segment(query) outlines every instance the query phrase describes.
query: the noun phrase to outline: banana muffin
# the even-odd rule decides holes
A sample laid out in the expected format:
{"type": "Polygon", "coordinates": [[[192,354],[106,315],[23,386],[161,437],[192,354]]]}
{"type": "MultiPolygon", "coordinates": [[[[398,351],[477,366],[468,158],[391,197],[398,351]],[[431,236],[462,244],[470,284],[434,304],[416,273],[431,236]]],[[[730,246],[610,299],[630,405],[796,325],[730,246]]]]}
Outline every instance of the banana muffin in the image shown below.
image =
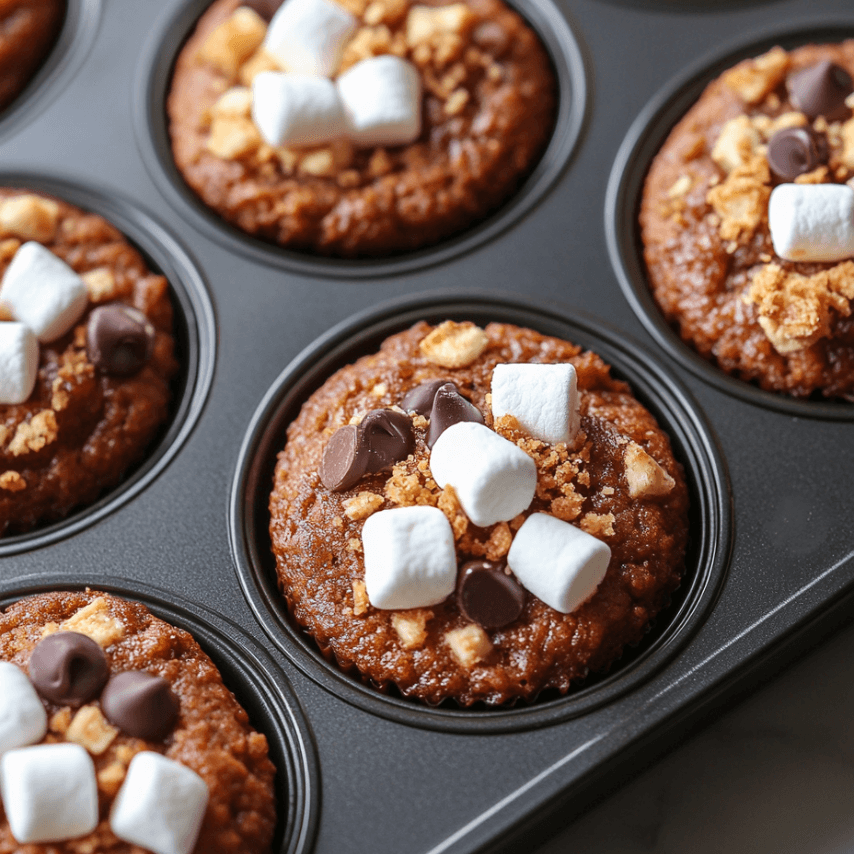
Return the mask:
{"type": "Polygon", "coordinates": [[[201,18],[177,60],[167,104],[174,160],[190,188],[223,219],[249,234],[291,249],[332,256],[376,257],[417,249],[457,235],[487,217],[512,195],[537,163],[549,140],[556,113],[556,80],[546,49],[523,19],[499,0],[417,4],[406,0],[300,0],[273,2],[216,0],[201,18]]]}
{"type": "Polygon", "coordinates": [[[144,850],[180,854],[266,854],[270,849],[275,822],[273,783],[275,773],[265,736],[256,732],[208,656],[188,633],[153,616],[143,605],[97,591],[45,593],[18,601],[0,614],[0,703],[4,707],[0,720],[2,811],[0,815],[0,852],[38,854],[130,854],[144,850]]]}
{"type": "Polygon", "coordinates": [[[270,504],[270,530],[280,588],[295,621],[310,634],[326,657],[383,692],[395,685],[403,695],[435,704],[451,699],[466,707],[478,701],[491,705],[534,700],[545,688],[564,693],[590,672],[608,670],[627,646],[638,643],[681,580],[687,536],[688,487],[666,435],[624,382],[613,379],[601,358],[568,342],[506,324],[475,325],[448,321],[434,328],[423,322],[386,340],[379,351],[339,370],[311,395],[288,430],[286,444],[277,461],[270,504]]]}
{"type": "Polygon", "coordinates": [[[0,535],[19,533],[59,519],[117,485],[128,470],[140,461],[170,414],[170,383],[178,367],[174,355],[172,308],[167,279],[150,271],[142,257],[113,226],[100,217],[56,199],[23,190],[0,189],[0,470],[0,535]]]}
{"type": "Polygon", "coordinates": [[[5,108],[24,88],[39,68],[55,42],[63,22],[66,9],[65,0],[0,0],[0,109],[5,108]]]}
{"type": "Polygon", "coordinates": [[[807,45],[787,52],[778,46],[756,58],[744,60],[711,82],[670,134],[651,165],[644,187],[640,218],[645,261],[653,294],[667,319],[687,343],[726,372],[767,389],[802,398],[823,396],[854,400],[854,320],[851,309],[854,285],[854,191],[848,183],[854,176],[854,39],[839,44],[807,45]]]}

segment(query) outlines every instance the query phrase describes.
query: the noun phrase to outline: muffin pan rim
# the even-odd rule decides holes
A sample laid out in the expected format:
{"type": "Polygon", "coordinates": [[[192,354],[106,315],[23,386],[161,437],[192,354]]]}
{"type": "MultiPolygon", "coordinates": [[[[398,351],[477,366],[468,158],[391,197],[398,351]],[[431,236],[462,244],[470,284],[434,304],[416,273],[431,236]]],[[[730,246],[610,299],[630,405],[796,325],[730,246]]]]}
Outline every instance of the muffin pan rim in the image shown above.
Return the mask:
{"type": "Polygon", "coordinates": [[[575,718],[616,699],[649,679],[672,658],[702,624],[723,585],[727,572],[732,540],[732,513],[728,475],[725,463],[704,414],[684,387],[652,359],[635,343],[593,319],[581,312],[567,312],[534,300],[470,291],[437,293],[394,299],[359,313],[332,328],[297,356],[271,385],[251,419],[237,459],[228,510],[229,540],[238,581],[248,604],[269,638],[302,672],[338,698],[374,714],[414,726],[450,732],[505,732],[522,730],[575,718]],[[674,595],[674,599],[654,623],[652,646],[631,663],[616,661],[613,672],[558,699],[498,710],[432,708],[418,701],[383,695],[324,659],[313,640],[287,617],[286,607],[271,573],[271,556],[261,554],[269,547],[267,500],[270,492],[275,453],[284,445],[284,418],[318,386],[304,378],[322,373],[324,378],[337,367],[372,349],[363,343],[354,354],[353,339],[364,337],[367,326],[374,351],[375,342],[422,319],[468,318],[483,322],[484,317],[531,327],[552,335],[549,323],[572,331],[564,337],[598,352],[613,367],[616,374],[628,379],[637,398],[650,407],[672,440],[677,457],[684,463],[693,501],[701,504],[690,511],[693,525],[698,514],[708,513],[711,518],[701,518],[688,553],[685,583],[674,595]],[[647,400],[650,385],[668,396],[666,403],[647,400]],[[699,466],[690,469],[686,454],[699,466]]]}
{"type": "Polygon", "coordinates": [[[674,126],[697,99],[706,85],[739,60],[760,54],[777,44],[789,48],[805,44],[854,38],[854,22],[831,18],[817,18],[794,28],[789,24],[752,32],[730,41],[687,66],[654,94],[632,123],[618,150],[609,177],[605,195],[604,221],[607,250],[616,278],[625,297],[640,322],[667,355],[704,382],[732,397],[760,407],[799,417],[837,421],[854,420],[854,403],[831,399],[805,400],[792,397],[783,392],[767,391],[727,373],[695,351],[665,319],[653,296],[648,283],[639,231],[638,216],[644,179],[652,160],[674,126]]]}
{"type": "Polygon", "coordinates": [[[0,538],[0,558],[44,546],[74,535],[119,509],[157,480],[177,455],[195,428],[205,405],[212,384],[216,357],[217,337],[214,310],[201,269],[181,243],[144,207],[119,194],[90,182],[70,180],[48,172],[38,173],[0,170],[0,186],[27,189],[53,196],[102,217],[117,228],[155,271],[165,275],[169,282],[178,341],[186,346],[187,352],[174,385],[179,383],[168,420],[144,457],[121,482],[92,504],[78,508],[62,520],[17,535],[0,538]],[[180,335],[186,335],[186,341],[180,342],[180,335]]]}
{"type": "MultiPolygon", "coordinates": [[[[282,837],[274,854],[307,854],[315,837],[318,822],[320,778],[319,766],[310,725],[290,681],[274,659],[241,627],[227,618],[197,603],[191,603],[170,591],[115,576],[107,580],[92,574],[53,573],[48,575],[32,574],[0,581],[0,610],[28,596],[62,590],[73,591],[92,589],[141,603],[157,617],[188,632],[211,658],[221,673],[219,661],[227,661],[232,670],[236,663],[241,669],[238,701],[243,706],[243,696],[249,691],[254,702],[269,707],[266,723],[275,722],[277,747],[287,766],[284,771],[277,766],[275,782],[284,776],[287,780],[287,816],[277,815],[277,835],[282,837]],[[218,644],[212,655],[209,649],[218,644]]],[[[274,782],[278,814],[283,798],[279,786],[274,782]]],[[[270,732],[257,728],[264,734],[272,741],[270,732]]]]}
{"type": "Polygon", "coordinates": [[[558,110],[551,138],[536,166],[508,200],[482,222],[464,231],[461,235],[416,251],[377,259],[341,259],[288,250],[249,235],[232,226],[207,207],[186,184],[172,158],[165,104],[177,55],[210,0],[183,0],[158,20],[143,49],[135,75],[133,124],[137,149],[159,193],[175,211],[208,239],[223,243],[245,259],[289,273],[332,279],[375,279],[401,275],[445,263],[483,247],[513,227],[546,198],[572,160],[583,135],[588,109],[588,73],[585,57],[568,15],[550,0],[509,0],[508,5],[522,16],[546,48],[557,78],[558,110]]]}

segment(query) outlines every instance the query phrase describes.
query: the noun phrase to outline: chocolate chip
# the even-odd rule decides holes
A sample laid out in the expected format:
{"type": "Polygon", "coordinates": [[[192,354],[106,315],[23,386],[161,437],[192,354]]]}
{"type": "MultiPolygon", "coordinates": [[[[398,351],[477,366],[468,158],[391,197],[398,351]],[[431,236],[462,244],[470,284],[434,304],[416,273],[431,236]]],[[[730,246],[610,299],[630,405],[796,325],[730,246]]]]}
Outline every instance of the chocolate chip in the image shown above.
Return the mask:
{"type": "Polygon", "coordinates": [[[29,661],[29,676],[39,694],[51,702],[62,705],[80,705],[97,696],[109,677],[109,669],[104,652],[98,644],[86,635],[74,632],[58,632],[43,639],[34,648],[29,661]]]}
{"type": "Polygon", "coordinates": [[[405,414],[386,409],[371,410],[363,419],[359,426],[368,452],[367,471],[373,473],[382,471],[405,459],[415,450],[415,437],[411,419],[405,414]]]}
{"type": "Polygon", "coordinates": [[[241,0],[241,5],[249,8],[256,12],[260,17],[269,22],[275,13],[282,4],[282,0],[241,0]]]}
{"type": "Polygon", "coordinates": [[[437,390],[430,415],[430,424],[427,437],[427,444],[431,449],[439,437],[446,429],[454,424],[462,422],[474,422],[484,424],[484,418],[479,409],[459,394],[454,383],[446,383],[437,390]]]}
{"type": "Polygon", "coordinates": [[[353,486],[365,473],[368,460],[367,450],[362,448],[361,433],[357,425],[346,425],[337,430],[330,438],[324,450],[320,472],[321,480],[326,488],[333,491],[343,491],[353,486]]]}
{"type": "Polygon", "coordinates": [[[806,114],[811,120],[822,116],[831,121],[847,118],[851,113],[844,101],[852,91],[852,77],[842,68],[826,59],[789,76],[787,80],[787,86],[792,104],[799,110],[806,114]]]}
{"type": "Polygon", "coordinates": [[[512,576],[505,573],[504,564],[485,560],[474,560],[463,565],[458,573],[457,596],[458,604],[463,615],[485,629],[494,629],[508,625],[518,618],[522,611],[525,601],[525,591],[512,576]]]}
{"type": "Polygon", "coordinates": [[[448,380],[441,379],[422,384],[410,390],[404,397],[401,403],[401,408],[407,411],[414,411],[423,416],[429,416],[437,390],[445,384],[450,384],[456,386],[448,380]]]}
{"type": "Polygon", "coordinates": [[[132,307],[117,303],[96,308],[90,315],[87,326],[87,354],[90,361],[98,368],[109,374],[127,376],[138,372],[150,357],[153,349],[155,333],[154,327],[143,313],[132,307]]]}
{"type": "Polygon", "coordinates": [[[828,149],[825,137],[808,128],[786,128],[775,133],[768,143],[767,158],[769,166],[775,175],[785,181],[792,181],[798,176],[809,172],[827,161],[828,149]]]}
{"type": "Polygon", "coordinates": [[[105,687],[100,699],[101,707],[107,719],[127,735],[153,741],[161,741],[171,732],[178,718],[180,702],[167,680],[143,671],[127,671],[112,677],[105,687]]]}

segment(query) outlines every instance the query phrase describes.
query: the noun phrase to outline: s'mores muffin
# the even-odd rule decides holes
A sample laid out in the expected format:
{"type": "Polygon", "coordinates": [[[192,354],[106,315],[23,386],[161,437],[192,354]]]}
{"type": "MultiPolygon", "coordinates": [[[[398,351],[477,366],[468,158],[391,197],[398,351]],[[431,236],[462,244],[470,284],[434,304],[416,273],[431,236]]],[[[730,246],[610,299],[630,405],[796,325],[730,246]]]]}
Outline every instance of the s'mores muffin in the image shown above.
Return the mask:
{"type": "Polygon", "coordinates": [[[0,189],[0,535],[23,532],[63,517],[80,506],[94,502],[106,490],[117,485],[128,470],[142,458],[170,413],[170,383],[177,369],[174,352],[172,310],[167,279],[151,271],[141,256],[110,223],[60,200],[23,190],[0,189]]]}
{"type": "Polygon", "coordinates": [[[522,183],[546,148],[556,116],[556,79],[545,48],[525,21],[500,0],[417,3],[407,0],[288,0],[283,3],[216,0],[202,17],[177,59],[167,106],[174,159],[189,187],[226,221],[249,234],[291,249],[332,256],[376,257],[418,249],[457,235],[494,212],[522,183]]]}
{"type": "Polygon", "coordinates": [[[287,445],[278,457],[270,503],[270,532],[280,588],[295,621],[312,636],[326,657],[381,691],[395,686],[402,694],[434,705],[450,699],[466,707],[478,701],[494,705],[534,699],[547,688],[563,693],[590,672],[608,670],[627,646],[638,643],[681,580],[688,532],[688,493],[683,472],[656,420],[598,356],[565,341],[507,324],[447,323],[432,327],[423,322],[386,340],[379,351],[337,371],[311,396],[287,431],[287,445]]]}
{"type": "Polygon", "coordinates": [[[268,854],[275,825],[274,774],[265,736],[255,731],[210,659],[188,633],[153,616],[142,604],[88,590],[40,594],[17,602],[0,615],[0,789],[4,808],[0,817],[0,852],[38,854],[130,854],[144,850],[164,854],[268,854]]]}
{"type": "Polygon", "coordinates": [[[764,388],[801,398],[826,396],[854,400],[854,190],[849,183],[854,176],[854,39],[838,44],[808,45],[787,51],[778,46],[760,56],[744,60],[711,82],[671,133],[651,164],[644,188],[640,216],[645,261],[653,294],[667,319],[687,343],[726,372],[764,388]]]}

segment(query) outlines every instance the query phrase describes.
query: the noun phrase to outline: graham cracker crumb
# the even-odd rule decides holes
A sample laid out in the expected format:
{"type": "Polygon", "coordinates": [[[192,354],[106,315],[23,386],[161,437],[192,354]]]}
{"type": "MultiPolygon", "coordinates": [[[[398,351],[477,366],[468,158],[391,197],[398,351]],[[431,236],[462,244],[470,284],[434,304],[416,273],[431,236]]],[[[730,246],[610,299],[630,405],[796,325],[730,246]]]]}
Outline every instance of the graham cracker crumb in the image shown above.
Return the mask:
{"type": "Polygon", "coordinates": [[[675,487],[675,481],[641,446],[634,442],[629,442],[626,448],[624,456],[624,472],[629,488],[629,495],[633,498],[644,496],[659,496],[668,494],[675,487]]]}
{"type": "Polygon", "coordinates": [[[344,513],[351,521],[356,521],[368,518],[371,515],[384,503],[383,497],[374,493],[366,491],[362,491],[352,498],[348,499],[344,502],[344,513]]]}
{"type": "Polygon", "coordinates": [[[581,512],[585,497],[573,491],[572,495],[567,495],[553,499],[550,505],[550,511],[552,515],[564,521],[571,522],[578,518],[581,512]]]}
{"type": "Polygon", "coordinates": [[[266,34],[267,26],[263,19],[253,10],[247,7],[239,7],[230,17],[211,32],[199,50],[197,56],[200,61],[211,64],[230,78],[235,77],[241,64],[250,58],[261,45],[266,34]]]}
{"type": "Polygon", "coordinates": [[[90,753],[94,755],[101,755],[108,749],[119,733],[118,729],[110,725],[96,706],[90,705],[80,708],[71,721],[66,733],[66,739],[82,746],[90,753]]]}
{"type": "MultiPolygon", "coordinates": [[[[9,238],[0,241],[0,260],[4,263],[10,262],[21,245],[21,240],[17,238],[9,238]]],[[[15,320],[10,310],[5,306],[0,303],[0,320],[15,320]]]]}
{"type": "Polygon", "coordinates": [[[451,116],[457,115],[463,111],[470,98],[470,94],[466,89],[460,88],[452,92],[445,103],[443,108],[446,115],[451,116]]]}
{"type": "Polygon", "coordinates": [[[393,467],[391,476],[385,485],[385,497],[392,503],[401,506],[408,506],[425,505],[436,506],[438,502],[438,496],[428,484],[436,484],[424,473],[417,470],[410,473],[405,463],[399,463],[393,467]]]}
{"type": "Polygon", "coordinates": [[[428,609],[413,609],[402,612],[394,612],[391,617],[392,625],[400,640],[403,648],[409,650],[422,647],[427,638],[426,624],[433,616],[433,612],[428,609]]]}
{"type": "Polygon", "coordinates": [[[488,339],[484,331],[471,322],[457,323],[453,321],[445,321],[429,333],[419,344],[419,348],[426,359],[430,362],[446,368],[458,368],[467,366],[480,356],[487,346],[488,339]]]}
{"type": "Polygon", "coordinates": [[[39,451],[48,445],[56,441],[58,436],[55,412],[48,409],[36,413],[29,422],[23,422],[19,424],[8,450],[14,456],[18,456],[39,451]]]}
{"type": "Polygon", "coordinates": [[[770,185],[770,173],[765,156],[756,155],[747,164],[734,168],[723,182],[709,190],[707,194],[707,201],[720,218],[719,233],[724,241],[733,241],[751,236],[767,216],[767,208],[771,190],[770,185]]]}
{"type": "Polygon", "coordinates": [[[116,298],[118,292],[116,280],[111,270],[102,267],[93,269],[81,274],[81,278],[86,286],[88,293],[89,300],[94,303],[103,303],[116,298]]]}
{"type": "Polygon", "coordinates": [[[213,117],[210,135],[206,143],[206,148],[210,153],[219,158],[232,160],[249,155],[259,147],[262,141],[259,131],[251,119],[245,117],[229,115],[222,115],[213,117]]]}
{"type": "Polygon", "coordinates": [[[745,115],[739,115],[724,124],[711,153],[712,160],[728,174],[735,169],[747,165],[754,155],[761,141],[760,134],[749,117],[745,115]]]}
{"type": "Polygon", "coordinates": [[[725,73],[722,77],[723,82],[740,96],[747,104],[754,105],[759,103],[777,87],[783,80],[789,67],[790,61],[788,54],[780,46],[776,46],[768,52],[754,59],[747,60],[725,73]]]}
{"type": "Polygon", "coordinates": [[[459,540],[466,532],[468,528],[469,522],[468,518],[462,510],[453,487],[447,484],[439,496],[437,506],[443,512],[450,522],[454,535],[454,540],[459,540]]]}
{"type": "Polygon", "coordinates": [[[501,522],[495,526],[486,544],[485,553],[487,559],[491,561],[496,561],[505,556],[508,552],[512,543],[512,535],[509,526],[506,522],[501,522]]]}
{"type": "Polygon", "coordinates": [[[104,597],[98,597],[61,624],[58,629],[66,631],[74,631],[88,636],[101,646],[105,648],[122,639],[126,633],[126,626],[109,612],[109,607],[104,597]]]}
{"type": "Polygon", "coordinates": [[[13,470],[9,470],[0,474],[0,489],[12,492],[19,492],[24,490],[28,487],[26,481],[19,472],[13,470]]]}
{"type": "Polygon", "coordinates": [[[97,772],[97,781],[99,790],[103,791],[107,796],[113,796],[117,794],[126,776],[126,770],[125,766],[118,762],[113,762],[97,772]]]}
{"type": "Polygon", "coordinates": [[[68,405],[70,398],[68,391],[65,388],[65,381],[63,377],[58,376],[54,378],[51,387],[51,407],[57,412],[64,410],[68,405]]]}
{"type": "Polygon", "coordinates": [[[348,550],[353,552],[360,553],[363,551],[363,548],[361,540],[357,538],[350,538],[348,541],[348,550]]]}
{"type": "Polygon", "coordinates": [[[487,658],[492,650],[492,644],[486,632],[479,626],[475,624],[471,624],[450,631],[445,634],[445,640],[450,647],[453,655],[460,665],[467,669],[471,669],[477,663],[487,658]]]}
{"type": "Polygon", "coordinates": [[[759,322],[769,340],[778,352],[785,355],[807,348],[821,338],[829,335],[834,311],[847,318],[851,312],[850,300],[854,299],[854,261],[845,261],[829,269],[807,276],[788,272],[775,264],[765,265],[754,277],[744,300],[757,306],[759,314],[759,322]]]}
{"type": "Polygon", "coordinates": [[[692,178],[688,175],[681,175],[668,190],[668,194],[669,198],[673,199],[682,197],[689,192],[693,184],[692,178]]]}
{"type": "Polygon", "coordinates": [[[238,73],[238,80],[242,86],[251,87],[256,76],[265,71],[280,71],[278,63],[275,58],[264,49],[262,45],[259,49],[254,52],[246,61],[241,64],[238,73]]]}
{"type": "Polygon", "coordinates": [[[32,194],[25,194],[0,201],[0,233],[27,241],[36,241],[42,243],[48,243],[54,238],[59,218],[59,205],[54,201],[32,194]]]}
{"type": "Polygon", "coordinates": [[[613,524],[615,521],[615,516],[611,513],[601,515],[590,512],[584,515],[579,522],[579,527],[587,533],[600,539],[609,536],[615,536],[615,531],[613,524]]]}
{"type": "Polygon", "coordinates": [[[353,611],[354,616],[361,616],[368,612],[370,604],[366,588],[365,581],[357,579],[352,582],[354,602],[353,611]]]}
{"type": "Polygon", "coordinates": [[[64,707],[51,716],[49,723],[49,731],[62,735],[66,734],[71,722],[71,711],[69,707],[64,707]]]}

